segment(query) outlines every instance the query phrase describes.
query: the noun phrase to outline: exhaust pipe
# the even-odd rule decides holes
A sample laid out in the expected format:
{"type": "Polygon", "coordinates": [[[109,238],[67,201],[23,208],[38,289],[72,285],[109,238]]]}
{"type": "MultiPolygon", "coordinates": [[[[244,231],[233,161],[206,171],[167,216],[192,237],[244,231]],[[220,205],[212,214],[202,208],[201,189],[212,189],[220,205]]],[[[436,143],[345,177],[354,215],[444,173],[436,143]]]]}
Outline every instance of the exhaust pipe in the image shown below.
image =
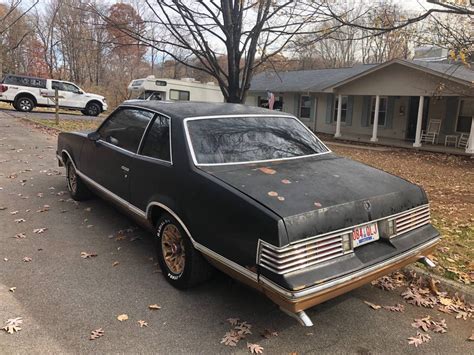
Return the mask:
{"type": "Polygon", "coordinates": [[[430,268],[435,268],[436,266],[436,264],[429,258],[425,256],[422,256],[418,261],[422,263],[426,266],[430,268]]]}

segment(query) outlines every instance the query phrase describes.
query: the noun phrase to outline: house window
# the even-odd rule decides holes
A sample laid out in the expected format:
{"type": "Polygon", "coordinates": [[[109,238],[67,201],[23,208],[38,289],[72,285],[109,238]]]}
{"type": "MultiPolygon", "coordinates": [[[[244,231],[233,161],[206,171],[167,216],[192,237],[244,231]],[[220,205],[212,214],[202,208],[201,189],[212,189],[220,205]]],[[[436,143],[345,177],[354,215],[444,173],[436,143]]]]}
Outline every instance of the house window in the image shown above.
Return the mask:
{"type": "Polygon", "coordinates": [[[471,128],[472,120],[472,116],[474,116],[474,100],[460,100],[460,106],[459,113],[456,126],[456,131],[462,133],[469,133],[471,128]]]}
{"type": "Polygon", "coordinates": [[[177,90],[171,89],[170,92],[170,98],[171,100],[184,101],[189,101],[190,99],[190,92],[188,91],[177,90]]]}
{"type": "Polygon", "coordinates": [[[302,95],[300,98],[300,108],[299,117],[305,119],[310,119],[311,117],[311,98],[310,96],[302,95]]]}
{"type": "MultiPolygon", "coordinates": [[[[346,121],[347,112],[348,102],[348,96],[342,96],[342,101],[341,118],[341,122],[345,123],[346,121]]],[[[336,96],[335,101],[334,112],[333,121],[336,122],[337,118],[338,107],[339,103],[339,96],[336,96]]]]}
{"type": "MultiPolygon", "coordinates": [[[[379,126],[385,126],[386,119],[387,105],[387,97],[380,97],[378,123],[379,126]]],[[[372,97],[371,102],[371,118],[370,122],[372,126],[373,125],[375,116],[376,97],[372,97]]]]}

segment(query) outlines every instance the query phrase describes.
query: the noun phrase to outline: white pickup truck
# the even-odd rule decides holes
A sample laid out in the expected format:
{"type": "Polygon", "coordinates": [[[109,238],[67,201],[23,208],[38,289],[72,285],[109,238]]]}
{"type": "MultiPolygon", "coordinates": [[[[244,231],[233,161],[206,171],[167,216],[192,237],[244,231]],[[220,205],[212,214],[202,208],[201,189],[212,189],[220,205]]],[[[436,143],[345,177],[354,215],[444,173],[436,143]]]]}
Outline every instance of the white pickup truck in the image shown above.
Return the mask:
{"type": "Polygon", "coordinates": [[[84,115],[95,116],[107,110],[107,104],[105,98],[102,96],[85,92],[73,83],[59,80],[47,79],[7,74],[0,82],[0,101],[11,103],[16,110],[26,112],[32,111],[34,107],[55,107],[54,97],[56,88],[58,89],[59,103],[60,108],[74,110],[80,110],[84,115]]]}

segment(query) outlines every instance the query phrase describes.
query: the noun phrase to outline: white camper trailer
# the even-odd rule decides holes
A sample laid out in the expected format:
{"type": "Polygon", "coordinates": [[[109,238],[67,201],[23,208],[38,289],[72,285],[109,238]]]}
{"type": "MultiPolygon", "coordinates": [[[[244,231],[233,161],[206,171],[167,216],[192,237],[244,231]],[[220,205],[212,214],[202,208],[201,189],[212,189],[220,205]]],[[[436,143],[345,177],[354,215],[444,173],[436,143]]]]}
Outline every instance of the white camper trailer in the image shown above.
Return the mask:
{"type": "Polygon", "coordinates": [[[219,87],[213,83],[201,83],[191,78],[184,78],[180,80],[174,79],[170,79],[156,78],[152,75],[142,79],[138,79],[134,80],[129,84],[128,89],[131,94],[132,98],[148,100],[162,100],[185,101],[223,102],[224,98],[219,87]]]}

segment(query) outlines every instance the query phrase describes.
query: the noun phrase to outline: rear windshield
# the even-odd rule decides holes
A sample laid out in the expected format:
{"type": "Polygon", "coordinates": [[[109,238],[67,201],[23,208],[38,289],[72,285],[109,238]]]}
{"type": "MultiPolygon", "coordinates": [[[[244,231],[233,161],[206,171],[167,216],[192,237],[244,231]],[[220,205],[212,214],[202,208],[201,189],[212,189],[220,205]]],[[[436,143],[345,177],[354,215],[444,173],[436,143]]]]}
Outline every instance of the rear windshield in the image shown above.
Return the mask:
{"type": "Polygon", "coordinates": [[[190,144],[194,152],[197,164],[212,164],[241,163],[300,157],[328,152],[328,150],[320,140],[301,123],[294,118],[286,116],[264,116],[262,117],[227,117],[207,119],[188,120],[186,124],[190,139],[190,144]]]}

